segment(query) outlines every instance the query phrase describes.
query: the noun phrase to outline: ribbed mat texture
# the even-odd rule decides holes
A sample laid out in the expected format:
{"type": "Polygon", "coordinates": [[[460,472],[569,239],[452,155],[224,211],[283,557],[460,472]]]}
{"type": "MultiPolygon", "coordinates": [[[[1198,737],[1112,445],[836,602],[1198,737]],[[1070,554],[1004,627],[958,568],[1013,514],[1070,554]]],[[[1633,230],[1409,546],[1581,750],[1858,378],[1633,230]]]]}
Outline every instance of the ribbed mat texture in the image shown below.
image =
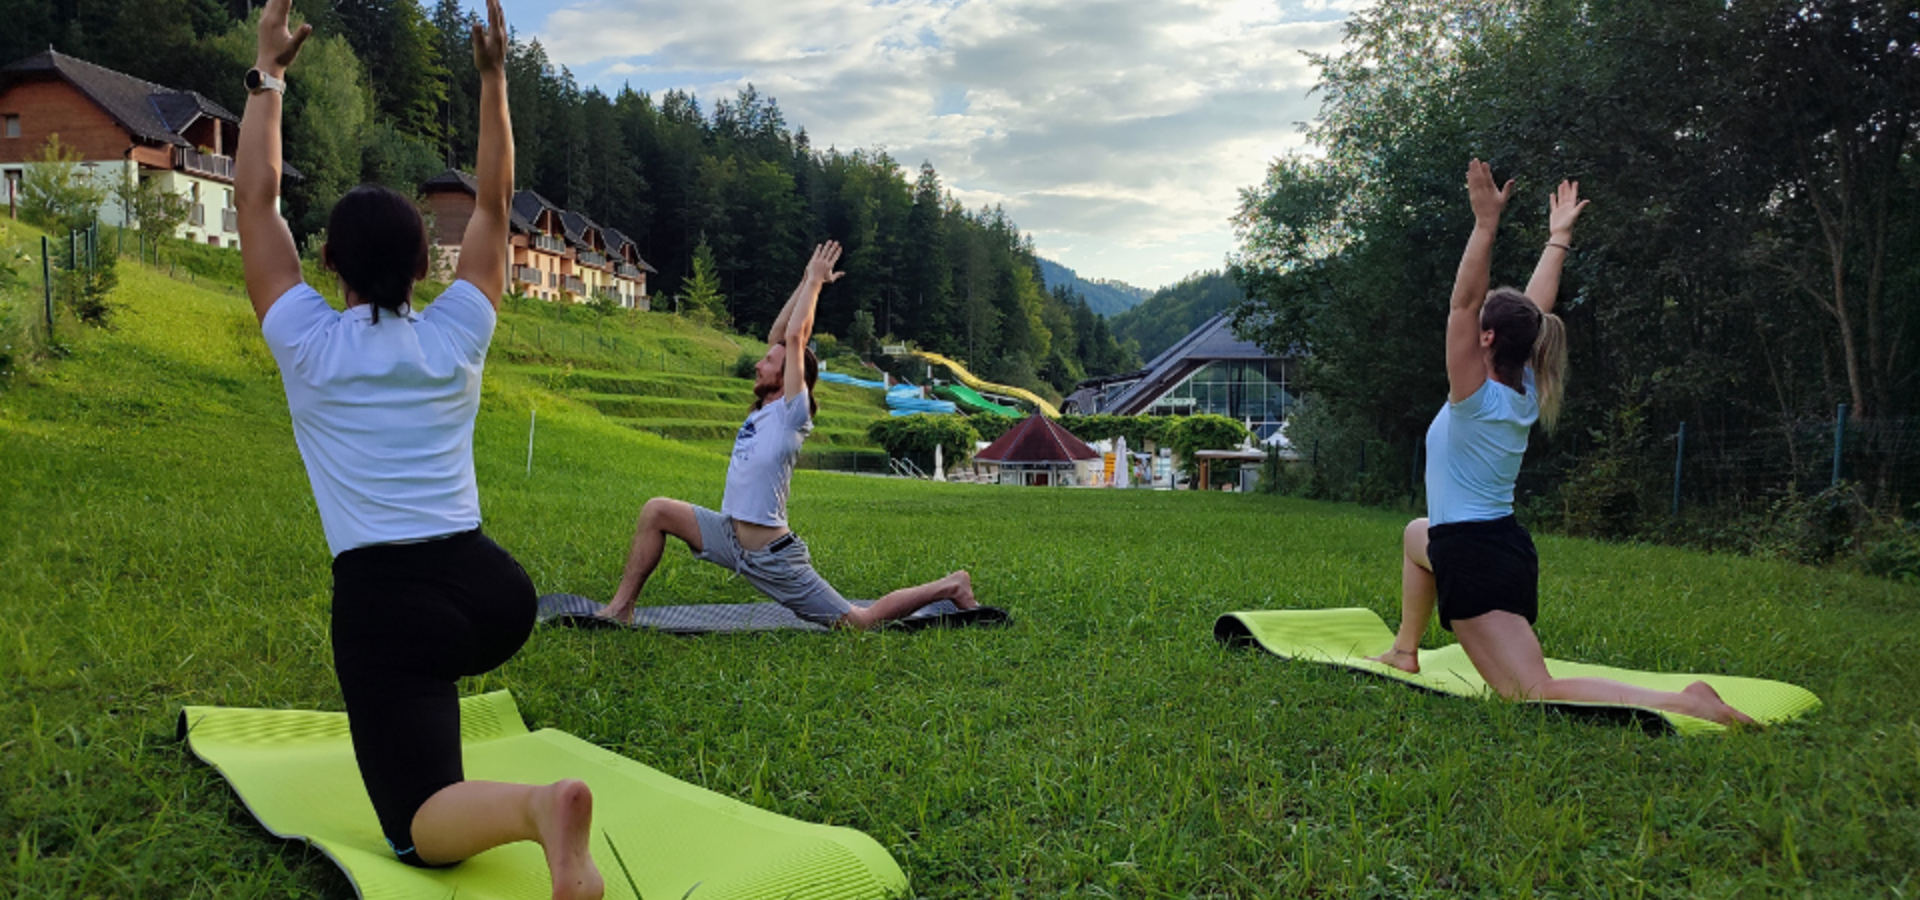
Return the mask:
{"type": "MultiPolygon", "coordinates": [[[[1230,612],[1219,617],[1214,628],[1215,639],[1239,647],[1253,642],[1278,656],[1352,668],[1437,692],[1468,697],[1492,696],[1488,688],[1459,644],[1419,652],[1420,673],[1409,673],[1365,658],[1391,648],[1394,634],[1377,614],[1365,608],[1230,612]]],[[[1708,682],[1729,704],[1764,724],[1783,722],[1817,710],[1821,704],[1815,694],[1791,684],[1747,677],[1644,672],[1547,658],[1548,671],[1555,677],[1604,677],[1647,688],[1676,691],[1699,679],[1708,682]]],[[[1658,722],[1685,736],[1724,732],[1725,726],[1683,715],[1635,707],[1531,701],[1550,706],[1589,710],[1617,710],[1645,722],[1658,722]]]]}
{"type": "MultiPolygon", "coordinates": [[[[534,783],[577,777],[591,786],[595,808],[593,855],[607,881],[607,897],[634,899],[608,842],[616,845],[644,898],[677,900],[697,885],[693,900],[876,900],[905,893],[907,878],[882,845],[859,831],[795,821],[684,782],[555,729],[528,732],[508,691],[463,698],[460,706],[467,778],[534,783]]],[[[194,753],[223,774],[261,824],[278,837],[310,841],[342,867],[364,900],[445,900],[546,900],[551,894],[549,874],[539,845],[528,842],[499,847],[447,869],[421,870],[398,862],[386,846],[358,775],[343,713],[203,707],[183,708],[179,726],[194,753]]]]}

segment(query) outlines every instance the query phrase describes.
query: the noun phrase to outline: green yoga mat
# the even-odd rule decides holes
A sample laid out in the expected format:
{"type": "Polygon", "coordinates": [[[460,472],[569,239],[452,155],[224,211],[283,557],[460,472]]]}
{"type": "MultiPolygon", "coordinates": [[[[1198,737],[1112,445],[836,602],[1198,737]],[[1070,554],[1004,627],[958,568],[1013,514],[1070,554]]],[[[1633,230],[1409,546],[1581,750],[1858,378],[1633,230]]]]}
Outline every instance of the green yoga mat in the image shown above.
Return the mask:
{"type": "MultiPolygon", "coordinates": [[[[1365,658],[1391,648],[1394,635],[1379,616],[1368,609],[1340,609],[1231,612],[1220,616],[1213,629],[1216,639],[1235,647],[1256,643],[1274,655],[1352,668],[1437,692],[1467,697],[1493,696],[1459,644],[1419,652],[1420,673],[1409,673],[1365,658]]],[[[1601,677],[1658,690],[1678,691],[1695,681],[1707,681],[1729,704],[1765,725],[1791,720],[1817,709],[1821,703],[1813,693],[1792,684],[1736,676],[1654,673],[1547,658],[1548,671],[1555,677],[1601,677]]],[[[1554,707],[1620,715],[1688,735],[1725,732],[1727,727],[1697,718],[1638,707],[1540,701],[1528,701],[1554,707]]]]}
{"type": "MultiPolygon", "coordinates": [[[[498,691],[460,701],[466,776],[474,779],[546,783],[569,777],[585,780],[594,794],[593,855],[607,883],[606,898],[634,898],[613,847],[646,900],[679,900],[693,890],[691,900],[872,900],[906,893],[907,877],[881,845],[860,831],[796,821],[681,781],[558,730],[528,731],[508,691],[498,691]]],[[[542,849],[530,841],[499,847],[446,869],[428,870],[403,865],[388,850],[358,775],[344,713],[202,707],[183,708],[179,726],[194,753],[221,772],[260,823],[278,837],[308,840],[341,866],[363,899],[547,900],[552,892],[542,849]]]]}

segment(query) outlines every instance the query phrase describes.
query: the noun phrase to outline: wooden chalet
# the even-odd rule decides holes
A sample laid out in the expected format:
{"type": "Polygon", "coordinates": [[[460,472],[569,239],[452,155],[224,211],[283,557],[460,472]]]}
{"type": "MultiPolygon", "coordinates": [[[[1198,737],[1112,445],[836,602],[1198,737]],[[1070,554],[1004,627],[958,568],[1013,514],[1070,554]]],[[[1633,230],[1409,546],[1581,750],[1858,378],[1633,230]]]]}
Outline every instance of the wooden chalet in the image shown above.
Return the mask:
{"type": "MultiPolygon", "coordinates": [[[[164,87],[51,50],[0,67],[0,201],[16,196],[26,165],[39,159],[53,134],[80,154],[83,170],[106,187],[152,180],[189,202],[188,217],[176,235],[218,246],[238,247],[237,216],[233,207],[234,152],[239,140],[239,117],[199,93],[164,87]]],[[[131,225],[127,213],[111,194],[101,211],[101,222],[110,225],[131,225]]],[[[283,174],[299,177],[289,166],[283,174]]]]}

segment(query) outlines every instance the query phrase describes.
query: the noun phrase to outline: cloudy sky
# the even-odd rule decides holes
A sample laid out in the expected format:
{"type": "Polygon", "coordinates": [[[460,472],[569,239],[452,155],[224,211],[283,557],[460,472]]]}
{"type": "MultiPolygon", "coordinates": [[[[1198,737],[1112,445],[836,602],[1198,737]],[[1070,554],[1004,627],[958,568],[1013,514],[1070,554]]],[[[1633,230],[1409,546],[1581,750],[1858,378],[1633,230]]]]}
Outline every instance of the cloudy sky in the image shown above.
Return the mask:
{"type": "Polygon", "coordinates": [[[817,146],[885,148],[910,169],[931,160],[949,189],[968,206],[1002,203],[1043,254],[1092,277],[1117,278],[1142,287],[1158,287],[1201,269],[1218,268],[1234,244],[1230,222],[1239,188],[1259,182],[1269,159],[1302,145],[1298,124],[1315,114],[1314,72],[1300,51],[1337,48],[1342,20],[1361,0],[639,0],[507,0],[508,14],[522,34],[537,34],[555,61],[569,67],[580,81],[612,90],[625,83],[654,93],[675,87],[695,91],[706,106],[750,83],[778,100],[790,123],[805,126],[817,146]]]}

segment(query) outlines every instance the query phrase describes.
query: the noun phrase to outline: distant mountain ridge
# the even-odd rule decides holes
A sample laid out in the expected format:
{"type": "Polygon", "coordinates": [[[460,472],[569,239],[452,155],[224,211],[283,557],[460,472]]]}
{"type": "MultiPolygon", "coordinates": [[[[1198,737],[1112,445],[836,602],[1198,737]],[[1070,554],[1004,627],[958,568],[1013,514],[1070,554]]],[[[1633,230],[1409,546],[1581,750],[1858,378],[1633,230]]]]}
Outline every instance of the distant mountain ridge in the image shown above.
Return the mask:
{"type": "Polygon", "coordinates": [[[1218,271],[1209,271],[1194,274],[1154,293],[1143,303],[1109,320],[1113,335],[1122,342],[1134,341],[1143,360],[1150,360],[1214,315],[1241,302],[1245,295],[1228,274],[1218,271]]]}
{"type": "Polygon", "coordinates": [[[1115,280],[1082,278],[1074,270],[1044,258],[1036,257],[1040,265],[1045,285],[1049,291],[1062,284],[1081,294],[1093,312],[1110,317],[1133,308],[1146,300],[1153,292],[1115,280]]]}

